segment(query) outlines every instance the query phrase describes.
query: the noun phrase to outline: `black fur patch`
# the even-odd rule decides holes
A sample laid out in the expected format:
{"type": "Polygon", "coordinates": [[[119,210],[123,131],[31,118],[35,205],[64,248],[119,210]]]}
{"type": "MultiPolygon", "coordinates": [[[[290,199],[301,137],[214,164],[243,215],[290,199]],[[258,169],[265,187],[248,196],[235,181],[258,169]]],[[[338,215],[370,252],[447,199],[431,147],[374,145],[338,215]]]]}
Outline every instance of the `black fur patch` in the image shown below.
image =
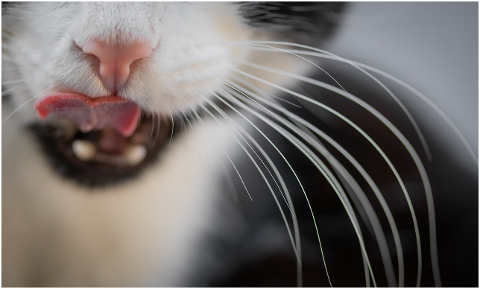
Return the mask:
{"type": "Polygon", "coordinates": [[[330,36],[339,20],[338,19],[345,5],[343,2],[243,2],[238,4],[240,12],[249,26],[265,31],[286,36],[302,43],[307,43],[318,42],[330,36]]]}
{"type": "Polygon", "coordinates": [[[2,14],[6,12],[8,9],[15,8],[20,6],[25,3],[19,2],[2,2],[2,14]]]}

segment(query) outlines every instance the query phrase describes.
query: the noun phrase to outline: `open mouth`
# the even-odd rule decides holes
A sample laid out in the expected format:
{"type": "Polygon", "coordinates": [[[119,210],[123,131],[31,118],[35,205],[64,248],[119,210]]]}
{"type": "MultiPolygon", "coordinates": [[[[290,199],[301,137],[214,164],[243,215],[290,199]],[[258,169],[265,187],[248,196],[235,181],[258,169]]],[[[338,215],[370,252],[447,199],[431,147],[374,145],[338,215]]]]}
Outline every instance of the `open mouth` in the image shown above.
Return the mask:
{"type": "Polygon", "coordinates": [[[88,186],[102,186],[123,181],[135,176],[144,168],[155,161],[162,150],[171,142],[173,137],[178,134],[178,126],[173,132],[171,120],[162,119],[144,114],[135,103],[127,101],[119,97],[106,97],[94,100],[81,95],[68,93],[52,95],[38,101],[35,106],[40,118],[45,118],[51,113],[63,119],[67,119],[68,127],[45,124],[36,124],[31,127],[40,141],[49,159],[61,174],[66,177],[88,186]]]}

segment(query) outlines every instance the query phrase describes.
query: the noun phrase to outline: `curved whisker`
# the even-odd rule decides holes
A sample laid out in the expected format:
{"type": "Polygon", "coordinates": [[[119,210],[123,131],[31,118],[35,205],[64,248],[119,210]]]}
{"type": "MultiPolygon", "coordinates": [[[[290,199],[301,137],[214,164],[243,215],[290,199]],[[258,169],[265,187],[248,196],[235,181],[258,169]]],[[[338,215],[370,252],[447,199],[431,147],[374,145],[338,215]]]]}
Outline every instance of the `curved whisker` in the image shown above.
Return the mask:
{"type": "MultiPolygon", "coordinates": [[[[255,100],[262,102],[274,108],[284,114],[295,122],[299,122],[297,126],[304,125],[309,129],[313,131],[325,140],[347,158],[367,182],[379,201],[386,215],[393,233],[395,245],[398,253],[399,273],[400,286],[403,286],[404,273],[403,256],[399,234],[392,214],[383,196],[373,180],[363,168],[347,151],[331,138],[323,132],[297,115],[290,112],[279,105],[272,102],[242,87],[235,87],[243,92],[242,96],[236,91],[230,90],[232,95],[236,95],[238,99],[253,106],[253,103],[257,103],[255,100]],[[244,96],[255,98],[251,101],[247,101],[244,96]]],[[[343,172],[342,176],[346,177],[351,186],[358,187],[358,185],[345,168],[337,161],[333,157],[329,152],[322,147],[318,147],[319,141],[313,136],[306,136],[301,134],[298,129],[292,126],[283,118],[277,114],[264,109],[271,115],[288,127],[293,130],[310,144],[317,148],[322,155],[326,157],[335,168],[343,172]]],[[[366,209],[372,207],[362,191],[359,187],[356,192],[372,223],[375,235],[382,240],[378,240],[385,266],[392,268],[390,259],[387,245],[384,239],[384,235],[375,213],[373,213],[373,209],[366,209]]],[[[391,286],[395,286],[395,276],[389,273],[392,269],[387,269],[387,275],[392,276],[388,279],[391,286]]]]}
{"type": "MultiPolygon", "coordinates": [[[[284,213],[279,202],[278,201],[277,197],[275,195],[273,190],[265,176],[256,162],[243,145],[232,135],[232,136],[242,148],[249,157],[253,164],[254,164],[264,180],[270,191],[276,203],[279,208],[281,214],[287,228],[288,233],[296,256],[299,264],[301,264],[301,258],[297,250],[297,248],[292,236],[292,234],[284,213]]],[[[210,105],[217,110],[230,124],[230,122],[227,117],[223,114],[223,111],[217,107],[211,102],[206,99],[205,99],[209,104],[210,105]]],[[[216,117],[210,112],[209,114],[215,119],[218,121],[216,117]]],[[[256,156],[261,160],[260,157],[256,156]]],[[[208,114],[208,112],[210,111],[206,110],[208,114]]],[[[292,213],[293,214],[292,210],[290,210],[292,213]]]]}
{"type": "Polygon", "coordinates": [[[19,70],[15,68],[16,69],[10,69],[12,70],[2,68],[2,78],[3,78],[10,75],[15,74],[20,72],[19,70]],[[11,71],[13,70],[13,72],[7,74],[3,74],[3,72],[4,70],[11,71]]]}
{"type": "Polygon", "coordinates": [[[171,108],[167,105],[168,110],[169,110],[172,123],[172,127],[170,137],[169,143],[168,145],[170,146],[172,141],[174,129],[175,128],[175,124],[173,114],[171,108]]]}
{"type": "MultiPolygon", "coordinates": [[[[187,122],[191,129],[194,134],[195,132],[195,131],[189,119],[183,110],[180,110],[184,118],[187,122]]],[[[198,156],[200,157],[202,155],[200,151],[199,143],[198,143],[197,139],[195,139],[196,145],[197,143],[198,156]]]]}
{"type": "MultiPolygon", "coordinates": [[[[296,255],[298,268],[297,273],[297,285],[301,285],[302,281],[301,276],[301,250],[299,230],[294,207],[288,192],[281,176],[273,163],[261,147],[254,141],[254,145],[258,148],[261,153],[267,160],[273,169],[285,192],[283,193],[271,172],[260,157],[238,131],[237,128],[241,129],[240,126],[234,126],[230,120],[221,109],[200,94],[199,94],[202,98],[221,114],[224,118],[239,135],[250,148],[261,162],[272,178],[283,197],[291,214],[294,226],[295,238],[296,242],[294,242],[287,222],[282,209],[274,193],[263,174],[259,169],[257,164],[250,158],[257,168],[264,179],[272,194],[284,220],[293,247],[296,255]]],[[[268,138],[259,130],[270,143],[278,150],[268,138]]],[[[214,91],[210,92],[218,98],[219,97],[214,91]]],[[[239,143],[239,144],[249,156],[245,148],[239,143]]],[[[245,118],[239,111],[238,113],[245,118]]],[[[233,138],[238,142],[235,137],[233,138]]],[[[301,187],[300,180],[299,183],[301,187]]]]}
{"type": "Polygon", "coordinates": [[[2,92],[2,96],[14,90],[27,84],[26,82],[22,84],[14,87],[6,91],[2,92]]]}
{"type": "MultiPolygon", "coordinates": [[[[228,96],[226,93],[224,96],[238,105],[252,113],[276,130],[299,149],[319,170],[324,176],[338,195],[354,227],[362,249],[362,253],[367,261],[370,273],[372,277],[375,285],[375,280],[373,277],[373,272],[365,250],[361,234],[357,226],[358,222],[357,222],[352,209],[341,187],[322,161],[315,156],[312,151],[296,138],[285,130],[274,124],[256,112],[242,104],[235,99],[228,96]]],[[[235,111],[237,110],[221,98],[219,98],[221,101],[235,111]]],[[[321,247],[321,242],[318,234],[317,235],[322,253],[323,257],[323,250],[321,247]]],[[[310,209],[316,227],[314,215],[310,206],[310,209]]],[[[305,196],[309,204],[308,198],[305,193],[305,196]]],[[[324,264],[325,266],[325,259],[324,264]]]]}
{"type": "MultiPolygon", "coordinates": [[[[421,277],[422,266],[421,247],[419,230],[417,221],[411,200],[408,194],[405,186],[399,174],[389,159],[383,151],[366,133],[350,120],[341,114],[327,106],[293,91],[282,87],[237,69],[235,71],[246,76],[271,86],[288,93],[296,97],[300,98],[326,110],[335,115],[343,120],[356,130],[367,140],[371,143],[373,147],[377,150],[393,172],[403,192],[412,216],[417,241],[418,263],[417,284],[419,285],[421,277]]],[[[427,195],[431,197],[431,190],[425,170],[418,156],[413,148],[403,135],[385,118],[384,122],[390,129],[400,140],[407,149],[414,160],[421,175],[427,195]]],[[[330,89],[339,94],[351,96],[351,95],[342,91],[335,87],[331,87],[330,89]]],[[[378,114],[379,118],[384,117],[380,114],[378,114]]]]}
{"type": "Polygon", "coordinates": [[[2,85],[14,84],[21,83],[25,83],[26,85],[27,81],[23,79],[19,80],[8,81],[2,82],[2,85]]]}
{"type": "MultiPolygon", "coordinates": [[[[216,110],[230,123],[232,127],[249,147],[259,159],[262,163],[265,168],[270,175],[279,191],[283,198],[289,210],[291,210],[289,202],[287,202],[285,195],[270,171],[263,161],[258,155],[255,151],[240,133],[237,129],[240,126],[234,126],[232,123],[234,122],[230,120],[230,118],[227,119],[226,113],[222,110],[216,105],[214,103],[208,102],[212,107],[216,110]]],[[[218,96],[215,92],[211,91],[209,92],[218,97],[218,96]]],[[[196,94],[200,95],[197,91],[196,94]]],[[[200,97],[203,97],[205,101],[206,99],[202,96],[200,97]]],[[[278,174],[277,177],[279,176],[278,174]]]]}
{"type": "MultiPolygon", "coordinates": [[[[421,142],[426,154],[429,161],[432,161],[432,158],[430,150],[422,133],[418,125],[412,115],[404,105],[392,91],[378,79],[366,71],[354,62],[324,50],[318,49],[309,48],[308,46],[300,45],[292,45],[317,51],[322,53],[312,53],[306,52],[302,50],[297,50],[287,49],[287,50],[276,48],[268,45],[256,44],[267,48],[262,51],[266,51],[273,52],[267,49],[274,49],[273,51],[281,52],[286,51],[293,55],[303,58],[299,55],[309,55],[316,56],[322,58],[326,58],[347,63],[360,71],[370,78],[382,87],[397,103],[404,112],[409,119],[413,126],[421,142]]],[[[285,42],[281,44],[287,45],[285,42]]]]}
{"type": "MultiPolygon", "coordinates": [[[[328,89],[336,93],[352,99],[373,114],[385,124],[395,135],[405,147],[414,161],[420,174],[426,195],[429,219],[430,239],[430,248],[433,267],[438,267],[438,261],[436,245],[436,228],[435,213],[432,191],[426,171],[418,155],[413,147],[398,129],[387,119],[381,114],[366,103],[360,99],[335,87],[328,84],[300,76],[291,75],[291,77],[297,77],[302,80],[328,89]]],[[[331,112],[344,120],[362,134],[375,147],[390,166],[400,184],[405,195],[407,196],[406,190],[403,184],[400,180],[400,177],[389,160],[380,148],[372,142],[370,138],[362,131],[357,129],[358,127],[351,122],[346,120],[340,115],[314,100],[308,98],[304,96],[287,89],[282,88],[277,85],[273,85],[274,87],[321,107],[331,112]]],[[[268,83],[252,75],[248,75],[244,72],[237,70],[235,71],[253,78],[264,83],[268,83]]],[[[419,287],[421,275],[421,269],[419,269],[417,284],[419,287]]],[[[413,214],[413,208],[411,205],[410,199],[408,196],[406,199],[413,214]]],[[[437,271],[436,278],[437,282],[440,281],[439,276],[439,271],[437,271]]],[[[418,227],[415,225],[417,234],[418,234],[418,227]]],[[[418,223],[414,219],[414,224],[418,223]]],[[[419,253],[419,262],[421,258],[419,253]]],[[[418,239],[417,242],[419,246],[418,239]]]]}
{"type": "Polygon", "coordinates": [[[41,93],[39,93],[26,101],[21,105],[14,110],[2,121],[2,125],[11,117],[23,107],[29,103],[33,100],[43,94],[41,93]]]}
{"type": "MultiPolygon", "coordinates": [[[[258,49],[271,52],[280,52],[277,50],[268,48],[254,47],[250,45],[261,45],[260,43],[294,46],[303,48],[315,51],[315,52],[299,50],[288,49],[288,51],[301,55],[311,55],[311,56],[345,62],[362,71],[368,70],[378,74],[396,83],[411,92],[423,101],[429,106],[447,123],[457,136],[467,150],[475,164],[478,166],[478,159],[474,151],[466,139],[457,127],[443,111],[428,98],[410,85],[399,79],[381,70],[365,64],[351,60],[343,58],[339,56],[321,49],[299,44],[287,42],[263,41],[255,41],[251,42],[239,42],[238,44],[248,46],[249,49],[258,49]]],[[[428,156],[430,155],[428,148],[424,139],[423,135],[415,122],[406,108],[404,110],[407,115],[414,126],[428,156]]],[[[438,266],[435,270],[435,282],[436,286],[441,286],[440,276],[438,266]]],[[[389,92],[390,96],[391,94],[403,110],[404,106],[393,94],[389,92]]],[[[370,74],[365,74],[380,84],[380,81],[370,74]]],[[[238,43],[227,43],[223,45],[235,45],[238,43]]]]}
{"type": "MultiPolygon", "coordinates": [[[[236,172],[245,190],[251,201],[253,201],[253,199],[247,188],[247,187],[240,173],[230,157],[222,147],[222,150],[232,165],[232,166],[236,172]]],[[[209,110],[205,107],[206,106],[201,105],[202,109],[203,109],[208,113],[210,114],[209,110]]],[[[214,117],[213,114],[210,116],[214,117]]],[[[203,121],[202,122],[205,126],[205,124],[203,121]]]]}

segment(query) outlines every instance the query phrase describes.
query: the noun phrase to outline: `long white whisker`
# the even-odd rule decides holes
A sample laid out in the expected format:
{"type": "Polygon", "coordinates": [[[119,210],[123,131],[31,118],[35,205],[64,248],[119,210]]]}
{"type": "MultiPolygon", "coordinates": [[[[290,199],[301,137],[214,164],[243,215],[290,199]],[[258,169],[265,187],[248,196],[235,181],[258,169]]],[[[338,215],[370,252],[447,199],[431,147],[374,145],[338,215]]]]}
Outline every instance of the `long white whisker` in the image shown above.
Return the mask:
{"type": "Polygon", "coordinates": [[[168,145],[170,146],[172,141],[174,129],[175,126],[173,114],[169,106],[167,104],[167,107],[169,110],[171,118],[172,123],[172,127],[171,132],[169,143],[168,145]]]}
{"type": "Polygon", "coordinates": [[[24,79],[19,79],[21,80],[15,80],[2,82],[2,85],[14,84],[21,83],[27,84],[25,83],[29,82],[24,79]]]}
{"type": "MultiPolygon", "coordinates": [[[[193,133],[194,135],[195,133],[195,131],[190,121],[187,116],[184,112],[183,110],[180,110],[187,122],[191,129],[193,133]]],[[[195,140],[197,147],[198,152],[198,156],[201,157],[200,149],[199,144],[196,138],[195,140]]],[[[185,98],[183,99],[188,103],[185,98]]]]}
{"type": "Polygon", "coordinates": [[[2,96],[9,92],[14,90],[15,89],[23,86],[27,84],[27,82],[26,82],[22,84],[14,87],[6,91],[2,92],[2,96]]]}
{"type": "MultiPolygon", "coordinates": [[[[366,133],[350,120],[341,114],[327,106],[293,91],[279,86],[237,69],[233,69],[239,73],[276,88],[307,101],[328,111],[345,121],[356,130],[365,138],[369,141],[372,145],[380,154],[387,163],[394,174],[401,187],[403,192],[412,216],[417,242],[418,261],[419,267],[418,265],[417,285],[419,286],[421,278],[422,262],[420,236],[417,221],[411,200],[408,194],[405,186],[400,176],[389,159],[383,151],[366,133]]],[[[425,170],[418,156],[413,148],[403,135],[385,118],[381,114],[376,113],[377,118],[382,118],[382,120],[399,139],[407,149],[414,160],[421,175],[427,195],[431,195],[431,190],[425,170]]],[[[354,97],[353,95],[332,86],[330,90],[348,97],[354,97]]],[[[375,109],[371,112],[374,113],[375,109]]]]}
{"type": "MultiPolygon", "coordinates": [[[[255,42],[246,42],[245,45],[252,43],[264,43],[286,45],[300,47],[319,52],[321,53],[306,51],[289,49],[288,51],[299,54],[305,55],[309,55],[317,57],[330,59],[338,61],[346,62],[359,69],[362,68],[373,72],[383,76],[405,88],[425,102],[449,125],[463,144],[471,156],[476,165],[478,166],[478,158],[466,139],[460,131],[445,113],[428,98],[417,90],[403,81],[383,71],[359,62],[346,59],[329,52],[316,48],[299,44],[286,42],[257,41],[255,42]]],[[[440,274],[437,261],[435,264],[434,273],[435,282],[436,286],[441,286],[440,274]]],[[[423,136],[419,129],[417,133],[422,141],[422,145],[427,149],[423,136]]],[[[264,48],[267,52],[272,50],[264,48]]],[[[431,231],[430,234],[437,234],[431,231]]],[[[373,76],[369,75],[369,77],[374,78],[373,76]]],[[[435,251],[435,256],[437,255],[435,251]]]]}
{"type": "MultiPolygon", "coordinates": [[[[289,227],[281,206],[263,173],[261,171],[256,163],[240,142],[239,144],[245,151],[257,168],[264,179],[279,209],[286,226],[297,260],[297,277],[297,284],[301,285],[302,281],[301,276],[301,265],[302,265],[300,252],[301,252],[300,238],[296,216],[294,209],[293,204],[287,190],[284,191],[287,196],[287,200],[285,200],[290,211],[294,225],[295,238],[296,242],[295,244],[289,227]]],[[[224,114],[222,110],[200,94],[199,94],[202,98],[220,113],[230,124],[250,148],[261,162],[268,172],[274,181],[278,188],[282,194],[282,190],[279,188],[275,179],[268,168],[252,147],[250,145],[236,129],[230,121],[224,114]]],[[[280,176],[280,174],[276,175],[283,184],[283,181],[280,176]]],[[[274,171],[278,173],[278,171],[274,165],[273,165],[274,171]]],[[[212,91],[212,92],[217,98],[218,96],[216,93],[212,91]]],[[[264,154],[265,157],[269,160],[268,155],[264,154]]],[[[246,119],[241,113],[237,111],[240,115],[246,119]]],[[[270,143],[270,140],[265,136],[265,137],[270,143]]],[[[263,151],[260,147],[261,154],[263,151]]],[[[237,142],[239,141],[233,136],[237,142]]],[[[269,161],[272,165],[273,163],[269,161]]],[[[262,134],[264,133],[260,131],[262,134]]]]}
{"type": "MultiPolygon", "coordinates": [[[[273,103],[244,88],[236,87],[244,92],[240,96],[238,92],[232,91],[232,95],[237,95],[238,99],[253,106],[252,102],[258,103],[247,95],[249,95],[257,100],[267,104],[283,113],[293,120],[300,123],[300,125],[304,125],[313,131],[333,146],[352,163],[373,190],[380,202],[390,224],[394,237],[395,244],[398,252],[399,274],[400,284],[403,284],[404,269],[403,262],[403,255],[401,247],[399,235],[392,215],[381,193],[375,183],[356,160],[336,142],[314,126],[300,117],[290,112],[279,105],[273,103]],[[243,95],[253,101],[247,101],[243,95]]],[[[376,216],[372,209],[366,209],[371,207],[370,203],[360,188],[357,188],[358,196],[370,219],[375,233],[381,239],[378,240],[382,256],[387,270],[387,275],[391,276],[388,280],[392,280],[392,287],[396,283],[394,273],[389,273],[392,269],[388,247],[384,238],[384,234],[376,216]]],[[[357,183],[339,162],[334,159],[329,152],[317,147],[318,141],[313,135],[308,138],[302,137],[309,143],[315,146],[321,154],[325,156],[334,167],[342,172],[352,186],[359,187],[357,183]]],[[[267,111],[274,117],[279,120],[285,125],[299,134],[298,129],[292,126],[277,114],[267,111]]]]}
{"type": "MultiPolygon", "coordinates": [[[[286,76],[306,82],[329,90],[336,92],[334,87],[323,82],[306,77],[282,71],[253,63],[247,61],[239,60],[234,60],[243,64],[263,70],[286,76]]],[[[385,117],[381,116],[381,114],[372,107],[363,101],[356,97],[346,92],[346,95],[337,92],[339,94],[355,102],[364,108],[378,118],[383,122],[384,122],[385,117]]],[[[418,127],[416,123],[413,119],[413,117],[411,117],[413,121],[413,126],[418,127]]],[[[429,150],[427,148],[426,152],[429,154],[429,150]]],[[[421,135],[421,139],[423,139],[423,135],[421,135]]],[[[390,92],[386,87],[384,88],[390,92]]],[[[408,115],[411,116],[407,111],[408,115]]],[[[383,83],[380,84],[383,86],[383,83]]]]}
{"type": "MultiPolygon", "coordinates": [[[[182,98],[185,103],[189,106],[190,110],[195,116],[197,119],[201,119],[200,117],[193,108],[184,96],[182,94],[182,98]]],[[[192,132],[194,132],[194,131],[193,127],[186,114],[181,109],[182,113],[187,120],[191,128],[192,132]]],[[[199,154],[201,157],[200,151],[199,154]]],[[[197,145],[198,147],[198,143],[197,141],[197,145]]]]}
{"type": "MultiPolygon", "coordinates": [[[[344,193],[342,188],[334,176],[324,164],[321,160],[316,157],[306,146],[293,136],[287,132],[286,133],[283,129],[279,130],[268,122],[261,118],[263,120],[272,127],[279,132],[301,150],[317,167],[322,173],[332,186],[334,189],[345,208],[348,214],[358,236],[361,248],[364,249],[364,244],[362,235],[360,230],[356,230],[359,227],[358,222],[353,212],[353,209],[350,204],[344,193]],[[302,147],[304,149],[300,149],[298,145],[302,147]],[[313,158],[316,162],[316,163],[311,159],[313,158]]],[[[366,265],[366,278],[367,286],[369,286],[369,280],[368,269],[371,271],[370,263],[366,254],[365,250],[362,250],[362,255],[364,255],[364,261],[366,265]]],[[[288,127],[298,133],[298,128],[290,124],[283,120],[283,123],[288,127]]],[[[315,141],[309,141],[310,144],[316,145],[315,141]]],[[[321,152],[323,148],[316,148],[321,152]]],[[[304,138],[304,135],[300,133],[299,135],[304,138]]],[[[262,106],[266,110],[271,113],[269,110],[262,106]]],[[[251,110],[245,107],[243,107],[246,109],[251,110]]],[[[247,95],[243,94],[249,98],[250,99],[247,95]]],[[[373,271],[372,276],[373,278],[373,271]]]]}
{"type": "MultiPolygon", "coordinates": [[[[383,88],[397,103],[404,112],[409,119],[413,126],[423,146],[428,159],[431,161],[432,159],[431,153],[426,141],[418,125],[413,117],[405,106],[391,90],[379,80],[375,77],[351,61],[343,58],[327,51],[319,49],[308,48],[308,46],[298,45],[300,47],[311,49],[321,52],[322,54],[315,53],[317,57],[326,58],[347,63],[359,70],[373,80],[383,88]],[[325,57],[329,55],[331,57],[325,57]]],[[[304,59],[304,58],[298,55],[313,55],[310,53],[306,54],[301,50],[294,50],[290,49],[284,50],[285,49],[280,49],[281,52],[287,51],[294,55],[304,59]]],[[[279,48],[275,48],[267,45],[255,44],[262,47],[273,48],[278,52],[279,48]]],[[[250,45],[255,45],[254,43],[250,45]]]]}
{"type": "MultiPolygon", "coordinates": [[[[333,175],[321,160],[307,147],[295,137],[282,128],[267,119],[235,99],[227,96],[228,94],[224,95],[224,97],[228,97],[229,100],[234,102],[255,115],[282,135],[299,149],[319,170],[330,184],[337,194],[345,209],[352,223],[358,237],[362,251],[362,253],[367,261],[368,267],[372,276],[375,285],[375,280],[371,266],[366,253],[363,240],[361,236],[361,233],[358,229],[358,222],[355,217],[351,206],[343,191],[333,175]]],[[[231,105],[221,98],[218,98],[225,104],[235,110],[231,105]]],[[[322,251],[322,257],[323,255],[323,249],[322,251]]]]}
{"type": "Polygon", "coordinates": [[[157,123],[156,132],[155,136],[154,143],[156,142],[160,133],[161,121],[162,120],[160,116],[158,116],[157,119],[157,123]]]}
{"type": "MultiPolygon", "coordinates": [[[[270,175],[281,194],[281,195],[290,211],[291,210],[289,205],[282,190],[278,184],[270,171],[263,161],[258,155],[255,151],[245,139],[238,131],[236,128],[229,119],[228,117],[228,120],[224,112],[217,106],[213,103],[208,103],[214,108],[230,123],[232,127],[238,134],[249,147],[259,159],[262,163],[265,168],[270,175]]],[[[210,92],[210,93],[215,94],[215,92],[211,91],[210,92]]]]}
{"type": "MultiPolygon", "coordinates": [[[[252,45],[257,45],[269,48],[273,50],[277,50],[278,51],[287,53],[297,57],[311,64],[322,71],[340,87],[343,91],[347,92],[345,88],[332,76],[326,71],[322,68],[313,62],[303,57],[288,50],[282,49],[277,47],[273,47],[268,45],[254,44],[249,44],[252,45]]],[[[251,42],[254,43],[256,42],[251,42]]]]}
{"type": "MultiPolygon", "coordinates": [[[[341,188],[336,187],[341,185],[339,185],[335,178],[319,159],[302,143],[297,139],[282,129],[275,126],[271,124],[262,117],[258,116],[258,114],[254,112],[255,115],[271,126],[280,133],[299,149],[303,154],[309,158],[312,163],[316,166],[325,177],[337,194],[338,194],[339,198],[344,206],[355,229],[362,249],[362,253],[364,256],[367,263],[374,282],[375,283],[372,270],[363,244],[363,240],[361,234],[357,228],[356,224],[358,223],[354,215],[351,214],[353,211],[341,188]]],[[[317,231],[317,235],[319,243],[323,258],[323,250],[321,245],[321,241],[318,233],[318,229],[316,225],[315,219],[311,206],[310,208],[311,214],[317,231]]],[[[238,112],[237,110],[227,103],[221,98],[216,95],[219,100],[220,100],[232,109],[238,112]]],[[[306,199],[308,204],[309,204],[308,196],[306,194],[304,190],[303,191],[306,199]]],[[[242,106],[247,110],[252,111],[248,107],[242,106]]],[[[216,79],[222,82],[228,86],[226,83],[218,79],[216,79]]],[[[324,263],[326,269],[325,259],[323,259],[324,263]]],[[[327,275],[328,277],[328,270],[326,270],[327,275]]],[[[238,102],[239,102],[233,99],[231,100],[238,102]]],[[[246,120],[251,123],[247,118],[246,120]]]]}
{"type": "MultiPolygon", "coordinates": [[[[290,105],[294,106],[298,108],[302,108],[302,106],[295,104],[287,100],[270,93],[264,92],[266,96],[267,94],[268,96],[281,101],[289,104],[290,105]]],[[[240,77],[244,80],[241,82],[247,83],[251,86],[255,86],[254,85],[250,80],[250,79],[243,75],[240,75],[240,77]]]]}
{"type": "Polygon", "coordinates": [[[2,122],[2,124],[4,123],[12,116],[23,107],[27,104],[31,102],[33,100],[43,94],[41,93],[39,93],[28,100],[18,107],[7,116],[2,122]]]}
{"type": "Polygon", "coordinates": [[[152,114],[152,126],[150,136],[151,139],[153,135],[154,125],[154,114],[152,114]]]}
{"type": "MultiPolygon", "coordinates": [[[[296,245],[293,239],[290,228],[289,228],[287,220],[284,214],[280,204],[278,201],[277,197],[275,195],[273,190],[265,176],[256,162],[246,149],[235,136],[232,135],[232,136],[242,148],[249,157],[253,164],[254,164],[264,180],[270,191],[277,205],[280,209],[280,212],[285,223],[295,254],[297,258],[297,260],[301,260],[301,258],[298,253],[296,247],[296,245]]],[[[218,121],[218,119],[202,105],[203,108],[217,121],[218,121]]],[[[211,101],[209,104],[212,105],[211,101]]],[[[224,115],[223,117],[226,119],[224,115]]]]}
{"type": "MultiPolygon", "coordinates": [[[[268,155],[255,140],[253,137],[240,126],[236,127],[249,139],[265,158],[269,164],[272,168],[275,174],[279,180],[281,186],[287,199],[288,204],[291,209],[292,222],[294,226],[295,242],[297,249],[298,255],[301,259],[301,244],[300,235],[297,218],[295,213],[295,209],[288,190],[282,177],[280,173],[268,155]]],[[[302,287],[302,265],[301,260],[297,263],[297,287],[302,287]]]]}
{"type": "MultiPolygon", "coordinates": [[[[312,161],[327,179],[328,180],[333,182],[333,186],[338,190],[340,199],[346,200],[346,197],[344,192],[340,185],[332,173],[326,168],[325,164],[316,157],[306,146],[293,136],[282,129],[278,129],[276,126],[272,126],[269,122],[265,122],[269,125],[276,130],[292,143],[299,148],[301,152],[305,154],[310,161],[312,161]],[[297,146],[300,146],[304,149],[301,149],[297,146]],[[315,159],[316,163],[311,159],[315,159]],[[317,164],[319,164],[321,168],[319,168],[317,164]],[[327,173],[328,177],[325,176],[327,173]]],[[[370,264],[368,258],[362,249],[362,254],[364,258],[366,279],[366,286],[370,286],[369,283],[369,276],[370,264]]],[[[353,209],[347,199],[346,204],[344,202],[345,209],[350,216],[349,212],[353,213],[353,209]]],[[[359,227],[358,221],[354,215],[350,215],[354,218],[350,220],[354,223],[354,227],[359,227]]],[[[360,230],[355,232],[359,235],[360,242],[362,247],[363,241],[363,237],[360,230]]],[[[287,125],[289,128],[294,129],[291,125],[287,125]]],[[[228,92],[225,92],[225,95],[228,95],[228,92]]]]}
{"type": "MultiPolygon", "coordinates": [[[[238,204],[239,200],[239,199],[237,191],[233,183],[233,181],[228,169],[227,169],[226,165],[222,162],[221,163],[222,168],[223,166],[223,170],[222,170],[225,174],[229,188],[233,194],[234,199],[238,204]]],[[[197,112],[192,107],[185,97],[183,97],[183,98],[185,102],[189,107],[198,121],[202,123],[203,136],[208,138],[210,136],[205,128],[206,125],[203,120],[197,112]]],[[[241,180],[242,184],[246,190],[248,196],[248,191],[244,182],[238,171],[231,161],[231,163],[237,173],[240,180],[241,180]]],[[[206,138],[202,138],[204,142],[204,144],[209,145],[209,143],[204,139],[206,138]]],[[[223,151],[227,155],[226,151],[220,146],[223,151]]],[[[231,160],[230,156],[227,158],[231,160]]],[[[251,197],[250,195],[250,199],[252,200],[251,197]]]]}
{"type": "MultiPolygon", "coordinates": [[[[240,133],[237,129],[238,126],[234,126],[232,121],[226,115],[218,106],[204,98],[210,105],[211,106],[220,113],[222,117],[226,120],[237,133],[249,147],[254,153],[261,162],[275,183],[287,205],[288,208],[291,212],[293,214],[289,205],[283,194],[283,193],[275,179],[270,171],[263,161],[258,155],[255,151],[240,133]]],[[[215,94],[213,91],[211,93],[215,94]]]]}
{"type": "MultiPolygon", "coordinates": [[[[429,226],[430,246],[430,250],[434,275],[435,283],[437,286],[441,286],[440,272],[438,266],[438,260],[436,236],[435,213],[432,193],[426,172],[420,159],[413,148],[403,135],[383,116],[364,102],[352,95],[346,94],[346,95],[333,86],[303,77],[289,74],[292,77],[296,77],[307,82],[323,87],[343,95],[349,98],[352,97],[355,101],[368,110],[383,122],[397,137],[407,149],[412,157],[421,175],[426,194],[428,212],[429,216],[429,226]]],[[[466,141],[463,136],[448,118],[445,116],[444,120],[448,122],[457,133],[462,140],[466,145],[466,141]]],[[[392,80],[398,80],[387,74],[376,69],[375,72],[380,73],[392,80]]],[[[409,86],[405,87],[418,95],[421,94],[409,86]]],[[[422,94],[421,96],[425,101],[430,102],[422,94]]],[[[417,285],[421,284],[419,277],[417,280],[417,285]]],[[[438,113],[442,115],[444,113],[439,110],[438,113]]],[[[475,154],[471,154],[475,160],[476,161],[475,154]]],[[[432,104],[434,109],[437,107],[432,104]]],[[[469,148],[468,143],[466,148],[469,148]]],[[[259,65],[253,64],[253,65],[257,66],[259,65]]]]}
{"type": "MultiPolygon", "coordinates": [[[[240,173],[230,157],[222,147],[221,148],[222,150],[236,172],[245,190],[251,201],[253,201],[253,200],[242,177],[240,173]]],[[[214,116],[208,110],[207,108],[202,105],[200,106],[208,113],[212,116],[214,116]]],[[[205,123],[199,118],[204,126],[205,126],[205,123]]],[[[206,131],[205,129],[204,127],[204,131],[206,131]]]]}

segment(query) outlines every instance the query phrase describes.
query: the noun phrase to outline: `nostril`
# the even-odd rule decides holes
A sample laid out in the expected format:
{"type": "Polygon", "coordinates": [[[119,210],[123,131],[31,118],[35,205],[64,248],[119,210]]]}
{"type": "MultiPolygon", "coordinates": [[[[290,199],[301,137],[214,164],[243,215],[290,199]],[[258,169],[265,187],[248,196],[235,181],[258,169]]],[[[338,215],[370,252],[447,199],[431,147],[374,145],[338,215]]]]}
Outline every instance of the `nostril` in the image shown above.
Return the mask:
{"type": "Polygon", "coordinates": [[[130,75],[130,66],[134,61],[148,57],[152,54],[153,49],[147,42],[135,42],[126,46],[112,45],[100,40],[92,39],[84,43],[81,48],[85,54],[90,54],[99,59],[100,62],[98,74],[106,89],[115,94],[124,87],[130,75]]]}

